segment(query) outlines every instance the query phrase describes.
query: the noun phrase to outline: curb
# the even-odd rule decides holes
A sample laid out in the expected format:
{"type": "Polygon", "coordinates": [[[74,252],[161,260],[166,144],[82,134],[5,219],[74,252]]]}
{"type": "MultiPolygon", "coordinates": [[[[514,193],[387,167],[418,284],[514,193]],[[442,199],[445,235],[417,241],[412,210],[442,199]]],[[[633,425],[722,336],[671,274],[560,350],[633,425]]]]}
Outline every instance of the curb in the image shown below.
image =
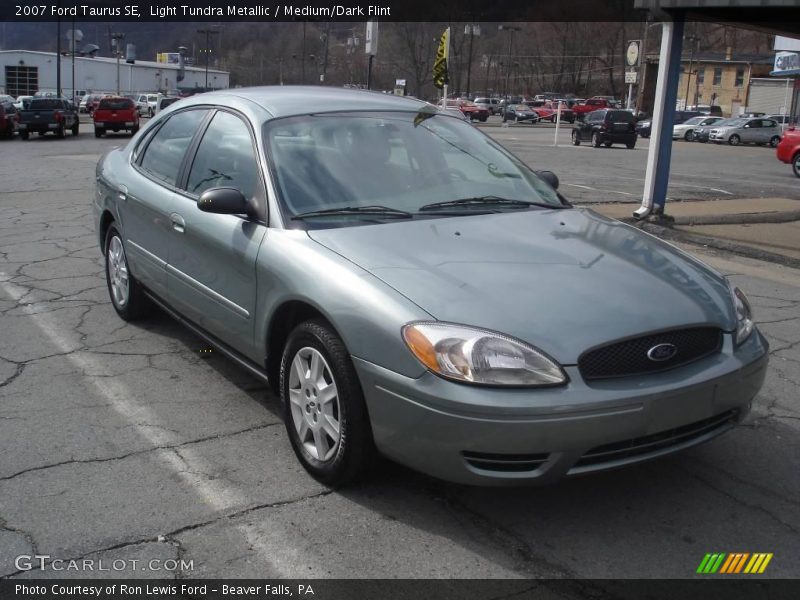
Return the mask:
{"type": "Polygon", "coordinates": [[[800,259],[759,249],[754,247],[704,235],[690,233],[667,226],[644,221],[627,220],[625,221],[646,232],[667,240],[677,241],[720,250],[758,260],[774,263],[793,268],[800,269],[800,259]]]}
{"type": "Polygon", "coordinates": [[[742,224],[765,223],[780,223],[791,222],[800,220],[800,210],[793,210],[791,211],[782,211],[755,213],[723,214],[721,215],[704,215],[673,217],[675,226],[707,225],[742,224]]]}

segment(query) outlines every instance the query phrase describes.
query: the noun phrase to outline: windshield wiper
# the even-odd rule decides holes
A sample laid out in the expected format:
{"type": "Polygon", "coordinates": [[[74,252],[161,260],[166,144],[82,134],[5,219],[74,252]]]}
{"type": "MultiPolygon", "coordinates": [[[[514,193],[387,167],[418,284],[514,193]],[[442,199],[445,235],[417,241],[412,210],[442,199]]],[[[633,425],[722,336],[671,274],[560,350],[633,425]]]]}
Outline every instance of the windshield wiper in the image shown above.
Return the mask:
{"type": "Polygon", "coordinates": [[[376,205],[371,206],[343,207],[304,212],[291,217],[292,220],[300,220],[311,217],[324,216],[349,215],[377,215],[388,218],[413,218],[412,213],[405,211],[388,207],[376,205]]]}
{"type": "Polygon", "coordinates": [[[432,211],[444,208],[456,207],[487,206],[501,206],[509,208],[523,208],[533,206],[544,208],[555,209],[567,208],[566,206],[558,205],[554,205],[546,203],[504,198],[502,197],[489,195],[485,196],[472,197],[434,203],[422,206],[419,211],[432,211]]]}

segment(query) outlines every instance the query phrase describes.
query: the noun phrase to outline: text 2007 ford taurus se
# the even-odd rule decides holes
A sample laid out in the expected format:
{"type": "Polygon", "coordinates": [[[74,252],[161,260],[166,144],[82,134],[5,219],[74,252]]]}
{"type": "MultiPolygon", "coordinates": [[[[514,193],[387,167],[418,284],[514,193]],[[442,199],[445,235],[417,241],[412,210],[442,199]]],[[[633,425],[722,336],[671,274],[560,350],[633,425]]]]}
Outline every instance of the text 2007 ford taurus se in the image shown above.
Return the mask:
{"type": "Polygon", "coordinates": [[[717,273],[666,243],[588,210],[573,208],[556,192],[557,179],[549,173],[537,174],[477,129],[416,100],[343,89],[280,87],[215,92],[187,99],[158,115],[125,147],[107,152],[97,167],[96,219],[113,306],[124,320],[140,317],[152,303],[158,304],[253,372],[269,379],[285,405],[286,429],[299,460],[314,477],[338,485],[364,472],[377,453],[452,482],[483,484],[538,482],[635,463],[709,440],[742,420],[764,380],[768,345],[754,326],[746,296],[717,273]]]}

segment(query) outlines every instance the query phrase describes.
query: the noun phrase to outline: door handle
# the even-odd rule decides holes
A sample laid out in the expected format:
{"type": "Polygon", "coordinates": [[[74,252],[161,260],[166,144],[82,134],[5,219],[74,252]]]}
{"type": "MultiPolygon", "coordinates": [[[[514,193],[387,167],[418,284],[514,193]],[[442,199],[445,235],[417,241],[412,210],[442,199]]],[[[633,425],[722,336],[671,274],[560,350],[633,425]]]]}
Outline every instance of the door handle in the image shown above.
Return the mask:
{"type": "Polygon", "coordinates": [[[118,198],[123,201],[127,200],[127,196],[128,190],[126,186],[122,185],[120,185],[118,189],[118,198]]]}
{"type": "Polygon", "coordinates": [[[170,216],[170,221],[171,219],[173,229],[179,233],[185,233],[185,221],[180,215],[176,213],[172,213],[170,216]]]}

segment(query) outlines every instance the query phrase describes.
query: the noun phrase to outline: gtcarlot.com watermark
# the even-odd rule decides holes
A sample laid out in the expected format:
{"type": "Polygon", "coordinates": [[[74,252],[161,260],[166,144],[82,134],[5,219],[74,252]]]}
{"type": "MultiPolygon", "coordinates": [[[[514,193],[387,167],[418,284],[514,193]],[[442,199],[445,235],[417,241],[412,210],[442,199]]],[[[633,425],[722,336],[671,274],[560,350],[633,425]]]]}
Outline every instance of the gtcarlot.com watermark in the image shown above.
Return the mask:
{"type": "Polygon", "coordinates": [[[26,571],[41,570],[81,572],[134,571],[177,572],[194,571],[193,560],[175,559],[154,559],[150,560],[126,559],[105,560],[101,559],[63,559],[53,558],[49,555],[38,555],[20,555],[15,558],[15,566],[18,571],[26,571]]]}

